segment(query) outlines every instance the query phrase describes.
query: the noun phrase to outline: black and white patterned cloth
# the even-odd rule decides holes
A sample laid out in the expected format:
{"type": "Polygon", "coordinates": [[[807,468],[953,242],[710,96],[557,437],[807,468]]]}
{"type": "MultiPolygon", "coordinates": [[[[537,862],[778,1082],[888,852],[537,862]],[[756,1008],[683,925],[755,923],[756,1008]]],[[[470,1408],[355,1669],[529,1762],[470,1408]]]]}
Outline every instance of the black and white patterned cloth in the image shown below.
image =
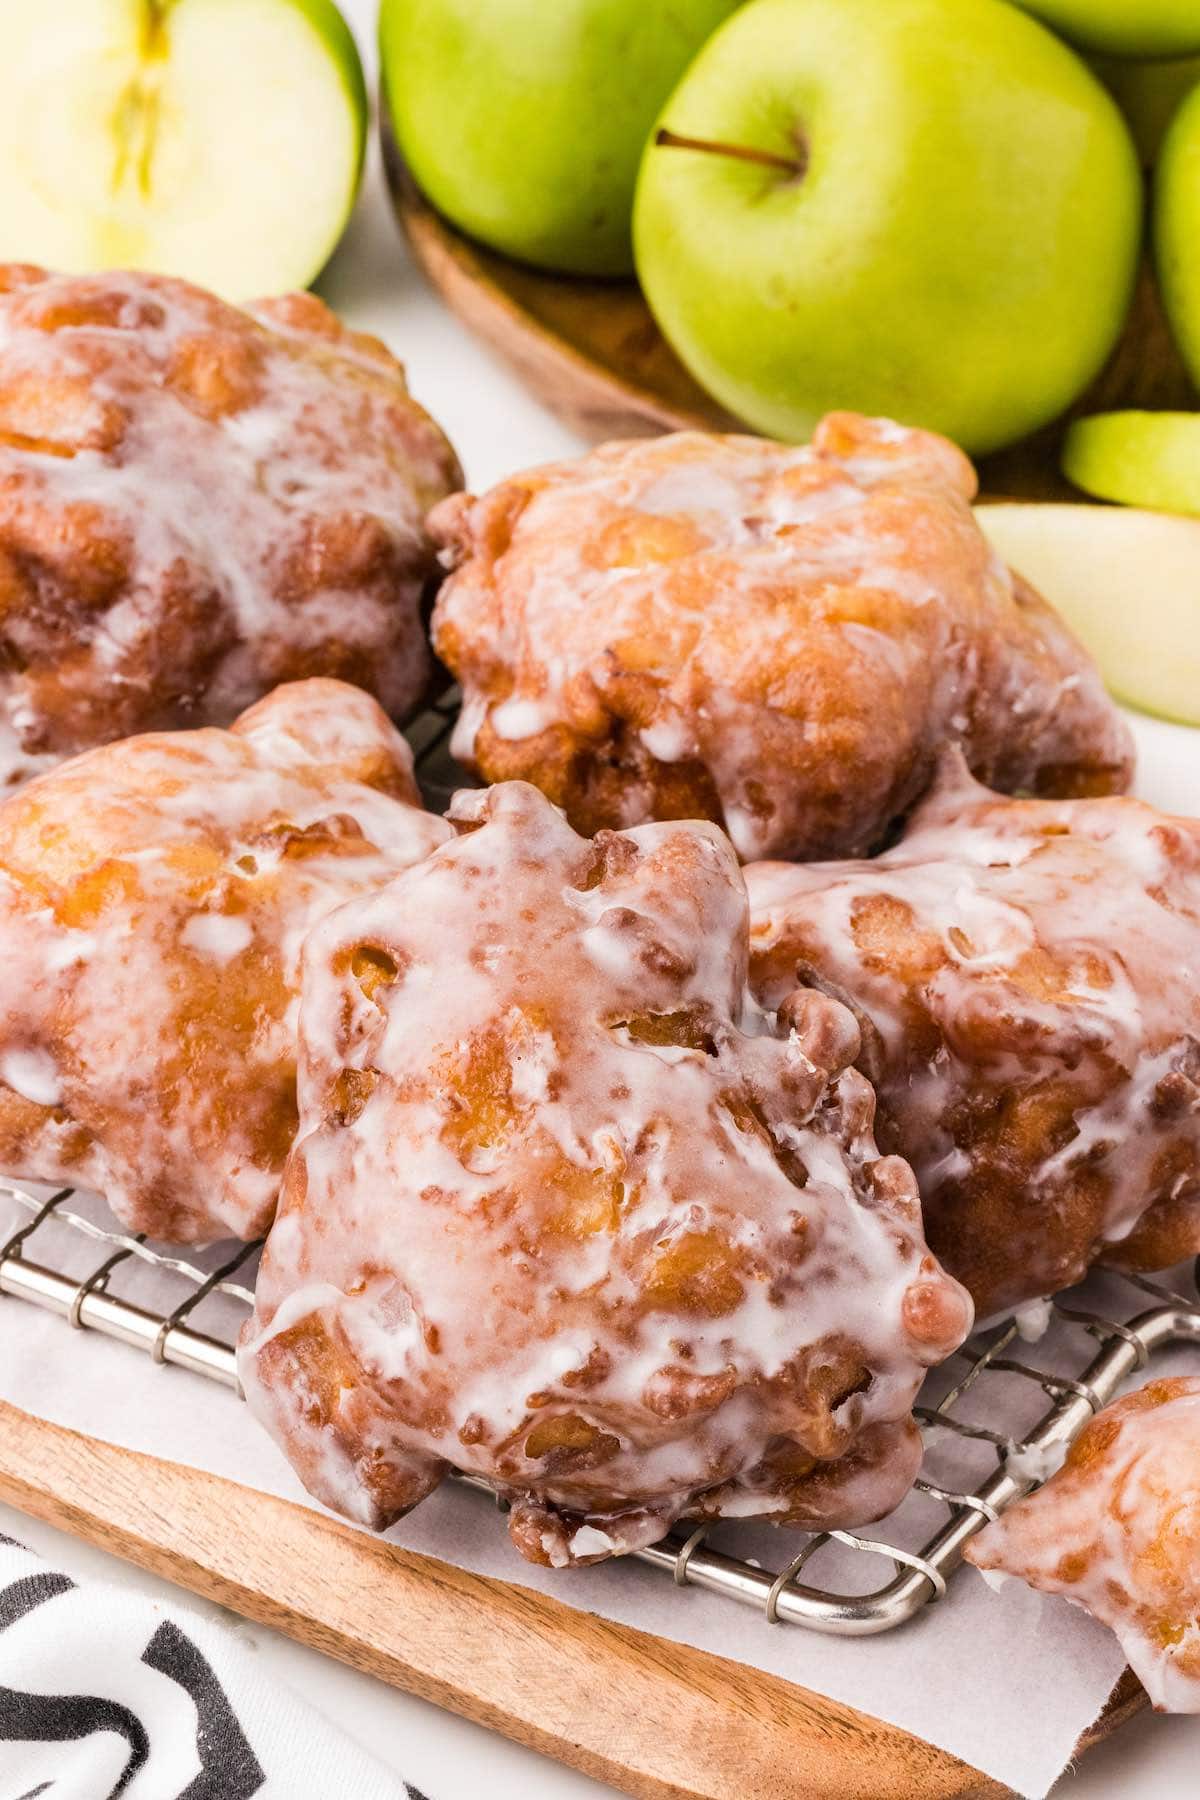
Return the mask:
{"type": "Polygon", "coordinates": [[[159,1605],[134,1592],[98,1584],[78,1584],[9,1538],[0,1536],[0,1800],[236,1800],[423,1800],[416,1791],[383,1768],[289,1690],[264,1678],[233,1632],[196,1614],[159,1605]]]}

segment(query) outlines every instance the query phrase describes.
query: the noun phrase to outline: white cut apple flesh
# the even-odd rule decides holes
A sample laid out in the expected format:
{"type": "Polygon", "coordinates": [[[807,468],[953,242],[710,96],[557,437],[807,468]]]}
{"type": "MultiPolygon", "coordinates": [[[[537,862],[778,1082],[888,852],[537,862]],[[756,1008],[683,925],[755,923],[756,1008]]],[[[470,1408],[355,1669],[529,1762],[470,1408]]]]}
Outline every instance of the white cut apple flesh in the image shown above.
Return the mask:
{"type": "Polygon", "coordinates": [[[1000,556],[1056,607],[1094,657],[1108,686],[1119,698],[1143,710],[1200,727],[1200,521],[1145,511],[1079,504],[999,503],[979,505],[975,516],[1000,556]]]}
{"type": "Polygon", "coordinates": [[[351,212],[359,180],[366,123],[366,92],[352,36],[332,0],[55,0],[51,8],[24,0],[0,0],[0,261],[24,261],[71,273],[120,266],[182,275],[235,300],[306,285],[326,262],[351,212]]]}

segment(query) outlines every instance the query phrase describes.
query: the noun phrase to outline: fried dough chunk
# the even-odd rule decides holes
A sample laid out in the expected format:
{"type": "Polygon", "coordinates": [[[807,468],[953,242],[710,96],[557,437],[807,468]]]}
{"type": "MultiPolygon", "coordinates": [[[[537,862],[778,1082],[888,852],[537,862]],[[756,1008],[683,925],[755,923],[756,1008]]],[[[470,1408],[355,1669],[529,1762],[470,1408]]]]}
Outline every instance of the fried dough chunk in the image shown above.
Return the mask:
{"type": "Polygon", "coordinates": [[[1200,821],[1170,817],[1134,799],[1010,800],[979,787],[951,751],[935,786],[896,847],[870,861],[807,865],[750,866],[753,985],[767,1003],[794,984],[798,970],[853,1005],[864,1033],[859,1065],[877,1085],[879,1143],[909,1159],[919,1179],[929,1243],[986,1315],[1071,1286],[1098,1260],[1137,1270],[1160,1268],[1200,1251],[1200,821]]]}
{"type": "Polygon", "coordinates": [[[912,1172],[874,1147],[870,1086],[849,1067],[859,1036],[851,1014],[821,994],[798,990],[768,1016],[748,996],[746,891],[729,842],[709,824],[657,825],[583,841],[535,788],[519,782],[456,797],[457,840],[380,891],[348,905],[312,934],[304,958],[300,1129],[239,1357],[247,1397],[314,1494],[349,1517],[382,1528],[428,1493],[450,1467],[482,1477],[512,1502],[510,1533],[524,1557],[556,1566],[593,1561],[658,1540],[676,1517],[760,1514],[808,1526],[862,1522],[887,1512],[909,1487],[921,1452],[910,1406],[925,1367],[952,1351],[969,1327],[969,1301],[926,1252],[912,1172]]]}
{"type": "Polygon", "coordinates": [[[965,1556],[983,1571],[1018,1577],[1041,1591],[1068,1596],[1113,1631],[1156,1709],[1175,1712],[1200,1713],[1200,1377],[1169,1377],[1155,1381],[1113,1403],[1090,1422],[1070,1450],[1062,1469],[1044,1486],[1014,1505],[966,1546],[965,1556]]]}
{"type": "Polygon", "coordinates": [[[1001,789],[1068,795],[1122,791],[1132,771],[1131,741],[1090,660],[1055,613],[993,555],[969,508],[976,482],[970,463],[941,437],[838,413],[825,418],[808,447],[694,433],[605,445],[588,456],[515,475],[479,499],[459,494],[434,509],[429,526],[452,573],[434,610],[434,647],[463,684],[464,706],[453,747],[460,760],[489,780],[525,778],[539,785],[581,831],[698,816],[724,824],[742,858],[859,855],[873,849],[927,787],[941,745],[961,743],[973,770],[1001,789]]]}
{"type": "Polygon", "coordinates": [[[430,679],[431,661],[419,609],[436,563],[422,520],[427,509],[462,480],[455,456],[439,429],[408,395],[403,370],[380,341],[346,330],[314,296],[294,294],[238,309],[185,282],[149,274],[64,275],[0,265],[0,791],[70,754],[137,732],[227,722],[278,683],[310,676],[336,676],[367,688],[399,720],[416,707],[430,679]]]}
{"type": "Polygon", "coordinates": [[[420,809],[408,746],[369,695],[340,682],[317,679],[281,687],[230,728],[146,735],[93,750],[33,780],[0,806],[0,1169],[12,1175],[97,1187],[130,1228],[179,1242],[262,1234],[270,1220],[296,1124],[296,1018],[301,944],[310,925],[351,896],[380,885],[446,840],[450,827],[420,809]]]}

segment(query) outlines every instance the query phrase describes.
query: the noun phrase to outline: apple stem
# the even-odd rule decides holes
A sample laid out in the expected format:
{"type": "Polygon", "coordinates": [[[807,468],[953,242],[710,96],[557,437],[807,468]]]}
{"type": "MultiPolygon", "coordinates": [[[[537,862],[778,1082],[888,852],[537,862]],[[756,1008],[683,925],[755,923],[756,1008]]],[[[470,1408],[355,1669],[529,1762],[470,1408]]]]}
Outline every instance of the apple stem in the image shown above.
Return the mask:
{"type": "Polygon", "coordinates": [[[655,146],[660,147],[679,148],[720,155],[779,169],[798,180],[803,178],[807,171],[809,158],[806,144],[800,138],[797,156],[791,157],[751,147],[718,142],[682,135],[661,127],[655,135],[655,146]]]}

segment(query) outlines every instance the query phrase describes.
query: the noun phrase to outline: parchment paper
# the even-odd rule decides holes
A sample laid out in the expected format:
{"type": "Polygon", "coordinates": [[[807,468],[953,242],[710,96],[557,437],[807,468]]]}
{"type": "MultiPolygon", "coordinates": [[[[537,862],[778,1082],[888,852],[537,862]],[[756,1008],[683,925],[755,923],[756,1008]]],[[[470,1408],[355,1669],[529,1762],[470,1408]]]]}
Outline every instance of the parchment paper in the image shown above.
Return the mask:
{"type": "MultiPolygon", "coordinates": [[[[480,1572],[527,1584],[587,1610],[762,1668],[865,1710],[937,1743],[1026,1795],[1042,1796],[1064,1767],[1080,1734],[1099,1713],[1123,1665],[1115,1640],[1075,1609],[1010,1583],[996,1594],[970,1569],[951,1582],[948,1597],[896,1632],[870,1639],[827,1638],[790,1625],[769,1626],[758,1614],[717,1596],[675,1586],[656,1571],[628,1562],[560,1574],[531,1568],[511,1549],[501,1516],[482,1496],[446,1484],[388,1535],[398,1543],[480,1572]]],[[[273,1494],[311,1505],[283,1459],[230,1390],[178,1368],[155,1367],[145,1355],[92,1333],[73,1333],[66,1323],[12,1296],[0,1296],[0,1397],[46,1419],[134,1449],[204,1469],[273,1494]]],[[[803,1541],[789,1533],[741,1528],[734,1542],[768,1566],[781,1566],[803,1541]]],[[[148,1306],[173,1307],[182,1292],[174,1281],[148,1271],[118,1289],[148,1306]]],[[[56,1249],[71,1251],[72,1272],[82,1274],[103,1260],[95,1249],[58,1237],[56,1249]]],[[[12,1202],[0,1200],[0,1231],[18,1217],[12,1202]]],[[[50,1232],[37,1238],[41,1259],[49,1261],[50,1232]]],[[[210,1307],[197,1325],[220,1331],[210,1307]]],[[[830,1579],[831,1565],[824,1561],[811,1578],[830,1579]]],[[[888,1580],[890,1567],[880,1562],[876,1580],[888,1580]]]]}

